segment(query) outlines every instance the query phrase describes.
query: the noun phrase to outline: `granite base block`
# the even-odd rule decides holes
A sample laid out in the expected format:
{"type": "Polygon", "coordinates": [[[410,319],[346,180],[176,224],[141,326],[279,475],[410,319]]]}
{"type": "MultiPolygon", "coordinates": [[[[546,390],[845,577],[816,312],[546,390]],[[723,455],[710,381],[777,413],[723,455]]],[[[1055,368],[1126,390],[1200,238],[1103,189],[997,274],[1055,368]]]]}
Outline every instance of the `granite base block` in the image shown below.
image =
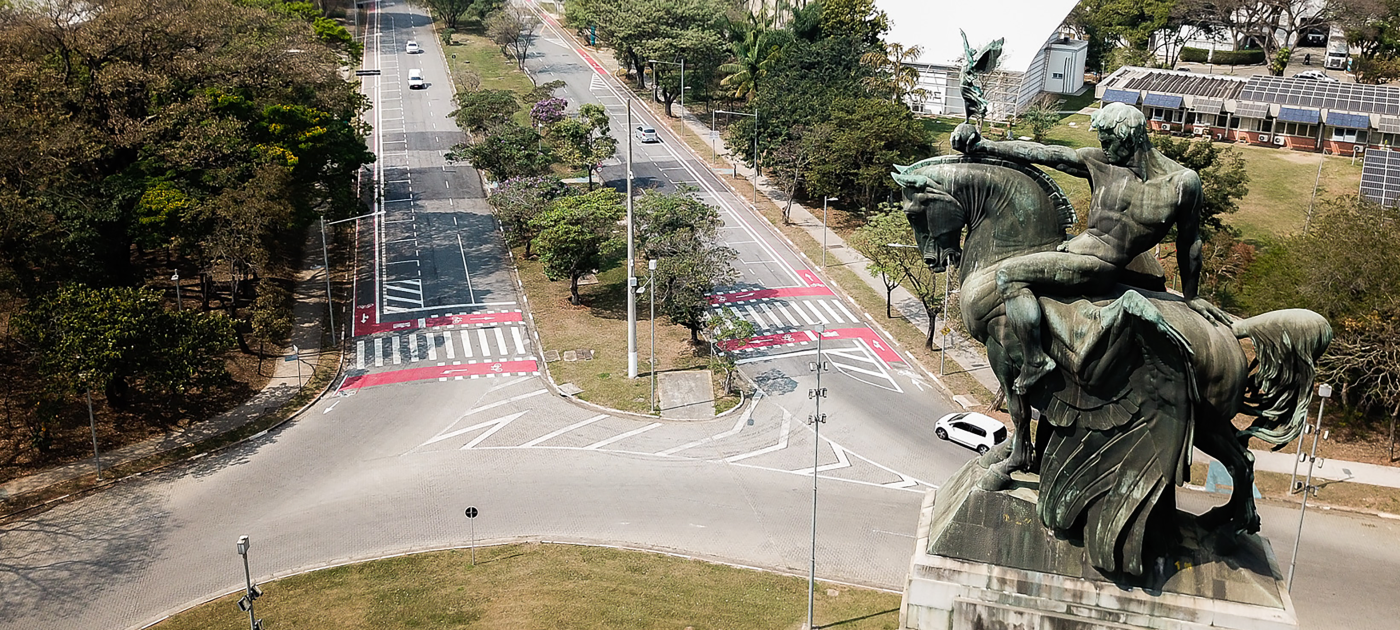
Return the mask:
{"type": "Polygon", "coordinates": [[[1272,630],[1297,630],[1296,614],[1267,540],[1251,536],[1234,555],[1218,558],[1193,533],[1180,553],[1147,589],[1124,585],[1097,574],[1088,564],[1081,546],[1046,532],[1034,515],[1034,484],[1014,491],[993,493],[977,490],[975,481],[984,471],[974,459],[939,490],[926,494],[901,610],[901,628],[907,630],[1272,630]]]}

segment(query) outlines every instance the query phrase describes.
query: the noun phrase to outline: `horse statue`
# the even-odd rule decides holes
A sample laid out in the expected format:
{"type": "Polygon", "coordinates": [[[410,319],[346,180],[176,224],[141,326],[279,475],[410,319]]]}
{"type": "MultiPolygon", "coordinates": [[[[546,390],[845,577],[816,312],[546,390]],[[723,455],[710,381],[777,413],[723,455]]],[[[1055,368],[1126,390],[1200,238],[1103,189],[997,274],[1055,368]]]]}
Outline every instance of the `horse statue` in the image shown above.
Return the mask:
{"type": "Polygon", "coordinates": [[[961,315],[967,331],[983,345],[1006,398],[1014,429],[1012,440],[983,457],[991,466],[979,485],[986,491],[1011,487],[1014,473],[1039,473],[1038,515],[1044,526],[1071,536],[1081,532],[1091,564],[1107,574],[1141,576],[1162,550],[1154,547],[1178,536],[1173,488],[1188,479],[1192,444],[1223,463],[1236,484],[1227,503],[1201,516],[1196,523],[1217,535],[1217,547],[1227,553],[1242,535],[1259,531],[1260,522],[1253,500],[1253,458],[1246,445],[1251,436],[1280,447],[1299,435],[1305,422],[1316,362],[1331,340],[1331,328],[1323,317],[1305,309],[1277,311],[1225,325],[1211,325],[1179,296],[1166,292],[1160,265],[1147,253],[1123,270],[1116,285],[1096,295],[1037,295],[1044,316],[1041,339],[1058,367],[1020,395],[1013,390],[1024,350],[1009,329],[996,278],[999,265],[1015,257],[1060,248],[1075,222],[1074,210],[1056,183],[1038,168],[1012,160],[974,154],[933,157],[898,169],[892,176],[902,188],[904,208],[927,266],[937,274],[955,265],[961,284],[961,315]],[[1239,412],[1255,416],[1252,426],[1238,431],[1231,421],[1239,412]],[[1043,412],[1033,439],[1030,408],[1043,412]],[[1240,339],[1251,340],[1256,358],[1250,363],[1240,339]]]}

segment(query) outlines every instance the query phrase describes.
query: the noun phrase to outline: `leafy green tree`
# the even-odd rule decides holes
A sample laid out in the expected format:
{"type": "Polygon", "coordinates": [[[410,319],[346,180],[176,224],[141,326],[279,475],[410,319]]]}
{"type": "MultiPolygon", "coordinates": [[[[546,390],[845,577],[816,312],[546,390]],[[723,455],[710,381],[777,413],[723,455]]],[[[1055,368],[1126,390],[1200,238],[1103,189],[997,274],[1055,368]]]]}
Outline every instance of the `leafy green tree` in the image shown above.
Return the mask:
{"type": "Polygon", "coordinates": [[[476,168],[485,172],[495,181],[504,181],[512,178],[540,176],[546,173],[555,160],[548,146],[544,144],[542,136],[533,128],[521,125],[512,120],[494,126],[487,130],[483,137],[473,142],[456,145],[448,155],[449,160],[468,162],[476,168]]]}
{"type": "Polygon", "coordinates": [[[543,176],[508,179],[502,182],[495,193],[488,197],[488,202],[497,218],[501,222],[506,239],[513,246],[525,246],[525,257],[531,257],[533,242],[538,233],[534,220],[554,201],[571,193],[571,189],[556,177],[543,176]]]}
{"type": "Polygon", "coordinates": [[[220,382],[227,375],[223,356],[233,344],[232,323],[221,314],[191,310],[175,312],[164,310],[160,293],[146,288],[93,288],[69,284],[30,303],[12,320],[16,335],[30,353],[43,377],[66,392],[76,393],[88,388],[104,393],[113,405],[122,405],[133,388],[149,393],[177,395],[220,382]]]}
{"type": "Polygon", "coordinates": [[[913,268],[910,258],[918,258],[922,263],[922,256],[914,242],[914,235],[908,220],[901,208],[887,207],[884,211],[870,217],[866,224],[855,230],[847,239],[847,243],[868,260],[867,269],[881,280],[887,291],[887,318],[892,316],[892,293],[906,278],[908,269],[913,268]]]}
{"type": "Polygon", "coordinates": [[[486,16],[505,4],[505,0],[417,0],[428,8],[433,15],[444,23],[447,28],[458,29],[464,19],[474,21],[481,21],[486,16]]]}
{"type": "Polygon", "coordinates": [[[1035,142],[1042,142],[1049,130],[1059,123],[1060,117],[1056,110],[1042,105],[1038,105],[1028,109],[1021,114],[1021,121],[1030,127],[1032,137],[1035,142]]]}
{"type": "Polygon", "coordinates": [[[923,52],[920,46],[905,47],[897,43],[887,43],[882,50],[873,50],[864,54],[860,61],[874,70],[875,74],[865,78],[864,83],[874,92],[888,94],[892,102],[900,102],[907,98],[916,101],[922,101],[929,96],[928,90],[918,87],[919,71],[910,64],[918,60],[923,52]]]}
{"type": "Polygon", "coordinates": [[[549,139],[557,154],[571,168],[587,170],[589,190],[593,189],[593,173],[601,168],[602,162],[616,154],[617,144],[610,131],[610,121],[606,109],[601,105],[589,103],[581,106],[577,115],[552,124],[549,129],[549,139]]]}
{"type": "Polygon", "coordinates": [[[821,0],[821,21],[823,36],[828,37],[850,37],[869,46],[879,45],[882,36],[889,30],[888,16],[883,12],[877,9],[875,0],[821,0]]]}
{"type": "Polygon", "coordinates": [[[1231,147],[1219,145],[1208,140],[1195,140],[1165,136],[1153,137],[1153,145],[1166,156],[1186,167],[1195,170],[1202,180],[1203,200],[1201,211],[1203,238],[1208,240],[1212,231],[1229,229],[1222,221],[1224,216],[1238,211],[1238,201],[1248,194],[1249,177],[1241,153],[1231,147]]]}
{"type": "Polygon", "coordinates": [[[521,104],[510,90],[485,89],[483,90],[459,91],[454,96],[454,102],[457,107],[450,115],[461,129],[473,133],[478,133],[511,120],[512,116],[521,109],[521,104]]]}
{"type": "Polygon", "coordinates": [[[693,342],[699,342],[699,333],[704,326],[709,306],[708,296],[718,287],[736,282],[739,277],[731,265],[738,252],[718,244],[719,229],[722,225],[717,209],[700,200],[694,188],[683,186],[671,195],[647,190],[635,203],[634,211],[640,243],[639,249],[645,258],[658,261],[654,279],[656,295],[662,313],[674,323],[687,327],[691,332],[693,342]]]}
{"type": "Polygon", "coordinates": [[[563,197],[552,202],[548,209],[532,220],[532,225],[538,232],[535,241],[546,276],[552,280],[568,279],[570,283],[570,303],[577,305],[581,304],[577,281],[584,275],[599,269],[620,244],[618,222],[624,214],[623,195],[612,188],[601,188],[584,194],[563,197]]]}
{"type": "Polygon", "coordinates": [[[1358,83],[1376,84],[1388,82],[1400,77],[1400,0],[1357,0],[1338,4],[1338,24],[1343,28],[1348,44],[1359,48],[1359,56],[1353,60],[1353,69],[1358,83]]]}
{"type": "Polygon", "coordinates": [[[847,206],[867,211],[872,210],[896,188],[889,176],[895,163],[908,163],[914,159],[932,154],[933,150],[925,128],[904,105],[873,98],[853,99],[847,98],[831,103],[828,121],[821,124],[823,142],[814,149],[814,158],[808,170],[807,180],[812,190],[818,190],[841,198],[847,206]]]}
{"type": "MultiPolygon", "coordinates": [[[[502,54],[510,57],[522,72],[525,68],[525,60],[541,22],[530,9],[519,3],[501,7],[486,17],[485,24],[488,37],[500,47],[502,54]]],[[[526,73],[529,78],[533,81],[533,77],[526,73]]]]}
{"type": "Polygon", "coordinates": [[[774,27],[774,19],[764,10],[747,14],[745,21],[731,23],[729,29],[730,51],[734,60],[718,67],[718,72],[724,75],[721,84],[725,94],[737,99],[752,100],[756,94],[758,87],[764,76],[778,61],[783,45],[789,38],[788,34],[774,27]]]}
{"type": "MultiPolygon", "coordinates": [[[[685,64],[685,80],[688,85],[707,86],[712,82],[721,64],[725,61],[728,48],[715,13],[701,13],[678,23],[667,34],[646,43],[642,49],[647,58],[662,61],[672,61],[683,60],[685,64]]],[[[672,116],[672,105],[682,92],[680,67],[668,64],[652,64],[654,79],[653,83],[663,102],[668,116],[672,116]]]]}
{"type": "Polygon", "coordinates": [[[711,369],[719,369],[725,373],[724,390],[726,395],[733,393],[734,376],[737,371],[737,364],[734,358],[734,351],[742,347],[746,341],[756,335],[753,323],[746,320],[731,308],[726,308],[710,315],[706,322],[706,329],[710,331],[712,344],[711,369]]]}

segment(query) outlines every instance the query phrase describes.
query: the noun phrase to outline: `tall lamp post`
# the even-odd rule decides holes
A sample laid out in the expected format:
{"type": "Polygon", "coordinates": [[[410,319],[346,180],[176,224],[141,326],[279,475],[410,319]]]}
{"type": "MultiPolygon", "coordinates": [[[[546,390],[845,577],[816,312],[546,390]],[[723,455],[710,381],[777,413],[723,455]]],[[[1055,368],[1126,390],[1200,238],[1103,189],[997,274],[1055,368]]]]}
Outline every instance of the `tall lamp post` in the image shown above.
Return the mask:
{"type": "Polygon", "coordinates": [[[809,575],[808,612],[807,628],[814,628],[814,601],[815,579],[816,544],[818,508],[818,481],[820,434],[820,427],[826,420],[826,416],[820,412],[821,402],[826,396],[826,389],[821,386],[821,375],[829,367],[822,354],[822,342],[826,328],[823,324],[818,334],[818,343],[816,361],[809,364],[809,369],[816,373],[816,387],[809,390],[809,399],[815,400],[815,412],[808,418],[814,429],[814,442],[812,475],[813,485],[810,568],[809,575]]]}
{"type": "Polygon", "coordinates": [[[183,311],[182,305],[181,290],[178,269],[171,275],[171,280],[174,285],[177,299],[177,311],[183,311]]]}
{"type": "Polygon", "coordinates": [[[838,200],[836,197],[828,197],[824,196],[823,201],[823,213],[822,224],[823,228],[822,253],[822,266],[824,269],[827,265],[826,261],[828,248],[827,243],[828,227],[828,202],[838,200]]]}
{"type": "Polygon", "coordinates": [[[650,312],[651,344],[650,370],[651,374],[651,410],[653,414],[657,410],[656,381],[655,349],[656,339],[655,314],[655,279],[658,260],[651,258],[648,262],[649,275],[648,280],[650,294],[649,299],[650,312]]]}
{"type": "MultiPolygon", "coordinates": [[[[661,64],[678,65],[680,68],[680,79],[679,104],[683,113],[685,109],[685,92],[686,88],[685,77],[685,64],[684,57],[681,57],[679,62],[674,62],[648,59],[647,64],[661,64]]],[[[653,81],[654,85],[659,85],[659,81],[654,78],[653,81]]]]}
{"type": "Polygon", "coordinates": [[[627,140],[626,173],[627,177],[626,190],[626,212],[627,284],[627,313],[628,379],[635,379],[638,375],[637,331],[636,294],[638,283],[635,273],[635,256],[633,202],[633,136],[633,120],[632,115],[633,99],[629,98],[627,102],[627,140]]]}
{"type": "Polygon", "coordinates": [[[1319,403],[1319,410],[1316,425],[1309,428],[1313,433],[1313,441],[1310,454],[1307,458],[1309,463],[1306,481],[1301,487],[1302,497],[1297,535],[1295,539],[1287,582],[1287,588],[1291,593],[1291,588],[1294,578],[1303,524],[1309,495],[1314,494],[1317,488],[1312,485],[1312,475],[1316,459],[1317,446],[1322,433],[1322,425],[1323,411],[1326,399],[1330,398],[1332,391],[1330,384],[1323,383],[1318,387],[1319,403]]]}
{"type": "Polygon", "coordinates": [[[242,556],[245,569],[245,575],[246,589],[244,597],[237,603],[239,609],[249,613],[250,630],[261,630],[262,626],[260,619],[256,619],[254,611],[254,601],[263,594],[255,583],[251,581],[248,557],[248,552],[250,545],[249,537],[245,535],[239,538],[237,544],[238,555],[242,556]]]}
{"type": "MultiPolygon", "coordinates": [[[[751,113],[720,110],[714,110],[712,113],[712,124],[711,129],[715,130],[715,114],[724,114],[751,117],[755,118],[752,150],[755,172],[752,184],[753,190],[751,204],[755,211],[757,210],[756,201],[756,195],[759,172],[759,160],[757,148],[757,142],[759,127],[759,120],[757,112],[751,113]]],[[[737,164],[735,170],[735,176],[737,179],[737,164]]]]}

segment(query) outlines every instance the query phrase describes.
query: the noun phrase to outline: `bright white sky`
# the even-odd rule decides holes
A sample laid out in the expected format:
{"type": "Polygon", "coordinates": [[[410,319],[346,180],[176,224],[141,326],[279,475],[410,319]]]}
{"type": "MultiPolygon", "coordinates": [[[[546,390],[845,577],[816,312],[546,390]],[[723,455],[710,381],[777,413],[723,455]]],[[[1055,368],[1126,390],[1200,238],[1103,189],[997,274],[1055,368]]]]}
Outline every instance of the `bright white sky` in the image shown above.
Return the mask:
{"type": "Polygon", "coordinates": [[[1005,38],[1001,68],[1008,71],[1025,71],[1035,56],[1079,0],[877,0],[876,7],[889,15],[891,30],[886,39],[906,46],[921,45],[924,53],[919,62],[934,64],[949,64],[960,57],[963,51],[959,28],[966,31],[969,43],[976,48],[998,38],[1005,38]]]}

